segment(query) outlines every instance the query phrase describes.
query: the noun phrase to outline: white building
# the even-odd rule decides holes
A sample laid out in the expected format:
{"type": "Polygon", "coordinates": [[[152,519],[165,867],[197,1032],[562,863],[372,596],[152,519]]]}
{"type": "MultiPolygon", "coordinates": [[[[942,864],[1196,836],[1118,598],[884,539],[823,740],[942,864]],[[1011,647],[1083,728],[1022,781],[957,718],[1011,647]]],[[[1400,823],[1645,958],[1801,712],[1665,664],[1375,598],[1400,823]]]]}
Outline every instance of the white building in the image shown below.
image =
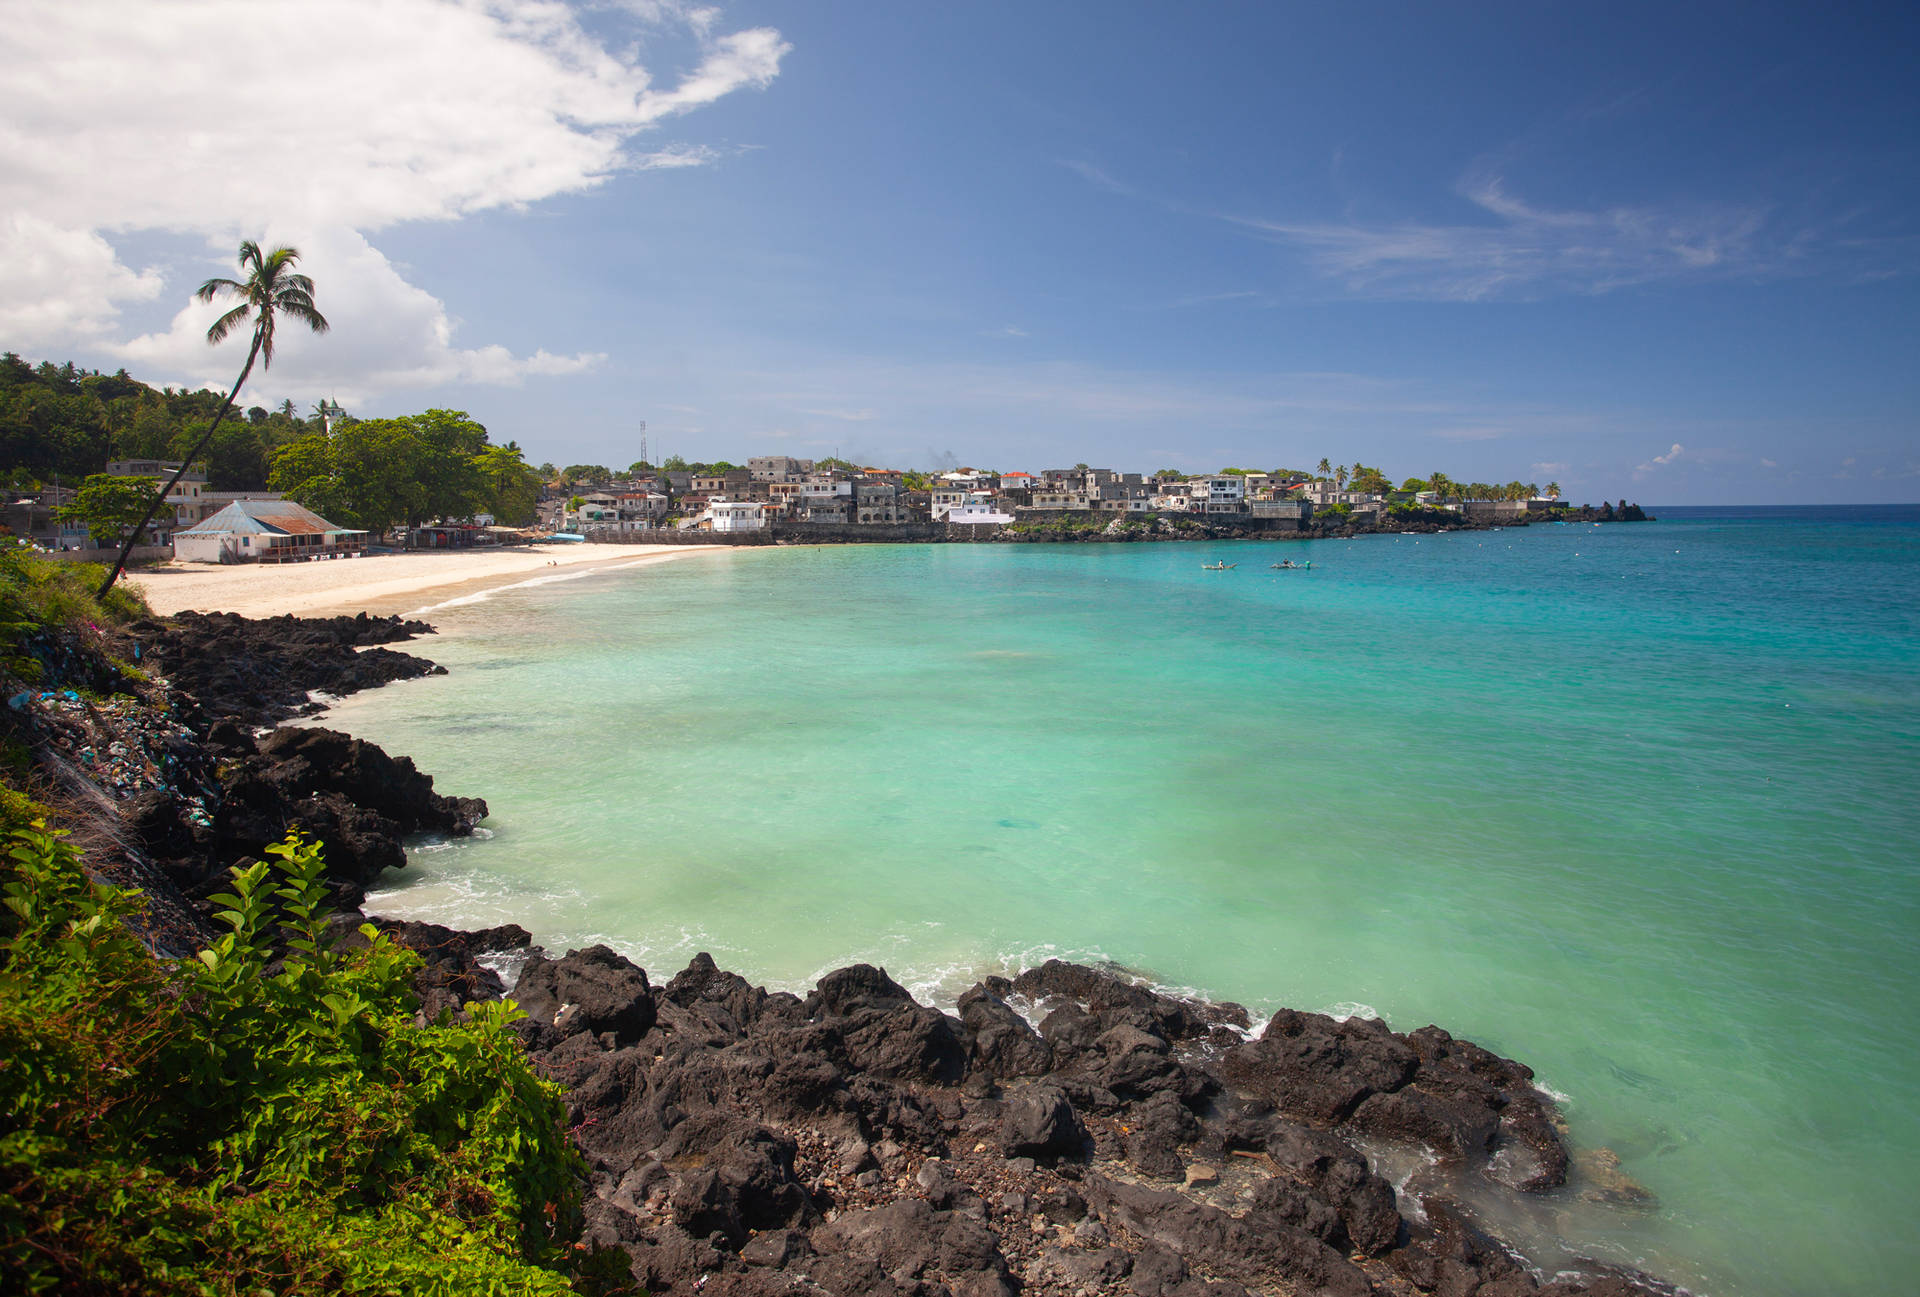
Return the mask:
{"type": "Polygon", "coordinates": [[[202,522],[173,534],[175,557],[189,562],[226,563],[249,561],[273,562],[355,556],[365,548],[366,531],[339,527],[293,501],[238,500],[202,522]]]}
{"type": "Polygon", "coordinates": [[[730,501],[717,499],[709,502],[708,513],[711,520],[711,529],[715,532],[746,532],[762,530],[765,526],[765,504],[758,501],[730,501]]]}

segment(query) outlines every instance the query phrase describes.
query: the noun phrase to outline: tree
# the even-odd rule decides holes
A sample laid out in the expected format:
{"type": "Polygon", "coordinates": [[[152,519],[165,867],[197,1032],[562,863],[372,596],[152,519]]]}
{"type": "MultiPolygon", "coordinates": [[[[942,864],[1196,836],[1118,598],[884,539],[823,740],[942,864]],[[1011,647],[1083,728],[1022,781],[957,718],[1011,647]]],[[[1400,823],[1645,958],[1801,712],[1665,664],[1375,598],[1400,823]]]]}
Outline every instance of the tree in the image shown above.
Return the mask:
{"type": "Polygon", "coordinates": [[[1426,480],[1415,477],[1410,477],[1403,481],[1399,489],[1403,492],[1414,493],[1424,492],[1430,489],[1429,484],[1426,480]]]}
{"type": "Polygon", "coordinates": [[[1380,469],[1357,463],[1352,467],[1349,484],[1353,490],[1370,494],[1385,495],[1393,490],[1393,484],[1380,469]]]}
{"type": "Polygon", "coordinates": [[[486,446],[475,458],[475,465],[486,485],[488,510],[500,522],[511,525],[523,525],[534,519],[541,480],[525,462],[516,441],[502,446],[486,446]]]}
{"type": "Polygon", "coordinates": [[[1555,481],[1548,484],[1545,490],[1547,498],[1557,500],[1561,494],[1561,486],[1555,481]]]}
{"type": "Polygon", "coordinates": [[[667,458],[661,466],[665,471],[687,471],[688,465],[682,456],[676,454],[667,458]]]}
{"type": "Polygon", "coordinates": [[[1348,469],[1346,465],[1342,464],[1337,467],[1335,471],[1336,485],[1340,490],[1344,490],[1348,477],[1348,469]]]}
{"type": "Polygon", "coordinates": [[[240,244],[236,260],[246,277],[244,282],[221,278],[208,279],[194,295],[204,303],[225,296],[239,297],[240,302],[213,322],[207,333],[208,343],[215,346],[250,319],[254,321],[252,343],[245,364],[208,429],[151,505],[140,525],[135,528],[95,596],[103,599],[124,569],[135,540],[165,497],[171,494],[190,463],[200,454],[232,407],[257,358],[265,371],[273,359],[276,315],[285,315],[308,326],[316,334],[325,333],[331,326],[313,305],[313,283],[309,277],[291,271],[299,255],[296,249],[281,246],[264,255],[256,243],[248,239],[240,244]]]}
{"type": "Polygon", "coordinates": [[[152,519],[157,499],[153,480],[145,477],[126,477],[101,474],[89,477],[76,492],[73,503],[60,509],[57,514],[63,521],[84,521],[93,540],[103,543],[118,539],[132,526],[128,549],[152,519]]]}
{"type": "Polygon", "coordinates": [[[1324,457],[1318,462],[1317,471],[1321,478],[1325,478],[1331,474],[1332,470],[1332,465],[1328,458],[1324,457]]]}

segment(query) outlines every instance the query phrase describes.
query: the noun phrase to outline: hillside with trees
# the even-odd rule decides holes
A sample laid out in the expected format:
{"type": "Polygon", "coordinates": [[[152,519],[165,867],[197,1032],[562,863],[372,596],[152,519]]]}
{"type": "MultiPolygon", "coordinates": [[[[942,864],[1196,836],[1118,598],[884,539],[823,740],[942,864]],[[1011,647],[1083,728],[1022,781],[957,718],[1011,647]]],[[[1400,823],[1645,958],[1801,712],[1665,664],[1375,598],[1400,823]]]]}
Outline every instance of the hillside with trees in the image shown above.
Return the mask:
{"type": "MultiPolygon", "coordinates": [[[[485,513],[510,526],[531,522],[541,482],[515,443],[492,445],[485,427],[463,411],[432,410],[398,418],[355,420],[324,400],[304,416],[290,399],[273,410],[253,405],[221,425],[201,456],[212,491],[280,491],[340,524],[380,531],[389,526],[485,513]]],[[[0,356],[0,480],[17,493],[55,484],[83,490],[115,460],[180,460],[203,435],[223,401],[222,392],[150,387],[121,370],[111,375],[47,361],[35,365],[10,352],[0,356]]]]}

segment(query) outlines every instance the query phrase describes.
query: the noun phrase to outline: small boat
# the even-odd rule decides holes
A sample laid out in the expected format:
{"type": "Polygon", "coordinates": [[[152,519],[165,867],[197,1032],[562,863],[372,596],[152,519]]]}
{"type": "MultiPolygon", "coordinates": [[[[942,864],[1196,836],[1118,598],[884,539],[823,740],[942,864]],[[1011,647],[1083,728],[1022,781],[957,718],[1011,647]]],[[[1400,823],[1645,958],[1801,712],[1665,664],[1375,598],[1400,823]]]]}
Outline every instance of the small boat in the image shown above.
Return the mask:
{"type": "Polygon", "coordinates": [[[1291,560],[1274,563],[1269,566],[1276,570],[1311,570],[1313,565],[1310,560],[1301,564],[1297,564],[1291,560]]]}
{"type": "Polygon", "coordinates": [[[1223,561],[1213,564],[1202,564],[1202,570],[1217,571],[1230,570],[1238,566],[1236,564],[1227,564],[1223,561]]]}

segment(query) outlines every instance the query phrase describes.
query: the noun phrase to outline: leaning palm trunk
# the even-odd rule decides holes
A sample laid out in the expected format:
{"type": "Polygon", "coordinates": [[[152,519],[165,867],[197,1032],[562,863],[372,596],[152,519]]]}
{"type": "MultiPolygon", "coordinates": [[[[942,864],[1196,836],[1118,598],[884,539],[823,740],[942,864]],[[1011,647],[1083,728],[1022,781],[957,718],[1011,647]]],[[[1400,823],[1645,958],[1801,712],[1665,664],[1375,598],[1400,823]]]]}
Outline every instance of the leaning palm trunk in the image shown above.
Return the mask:
{"type": "Polygon", "coordinates": [[[255,318],[252,347],[246,363],[208,430],[201,436],[126,543],[96,597],[104,598],[124,568],[134,542],[207,444],[234,403],[257,358],[264,369],[271,367],[274,354],[274,319],[277,311],[306,324],[316,333],[325,333],[330,326],[312,304],[313,282],[305,276],[291,273],[289,269],[299,256],[296,250],[282,246],[265,255],[251,240],[240,243],[238,259],[241,269],[250,272],[245,283],[227,279],[209,279],[194,294],[200,300],[208,303],[221,296],[239,297],[242,301],[215,321],[206,334],[210,345],[217,344],[251,318],[255,318]]]}
{"type": "Polygon", "coordinates": [[[132,531],[123,545],[115,563],[96,593],[96,598],[104,598],[120,576],[138,539],[180,480],[209,443],[215,431],[234,404],[238,392],[248,377],[260,350],[261,339],[256,335],[244,367],[209,427],[190,450],[182,464],[148,508],[146,515],[132,531]]]}

